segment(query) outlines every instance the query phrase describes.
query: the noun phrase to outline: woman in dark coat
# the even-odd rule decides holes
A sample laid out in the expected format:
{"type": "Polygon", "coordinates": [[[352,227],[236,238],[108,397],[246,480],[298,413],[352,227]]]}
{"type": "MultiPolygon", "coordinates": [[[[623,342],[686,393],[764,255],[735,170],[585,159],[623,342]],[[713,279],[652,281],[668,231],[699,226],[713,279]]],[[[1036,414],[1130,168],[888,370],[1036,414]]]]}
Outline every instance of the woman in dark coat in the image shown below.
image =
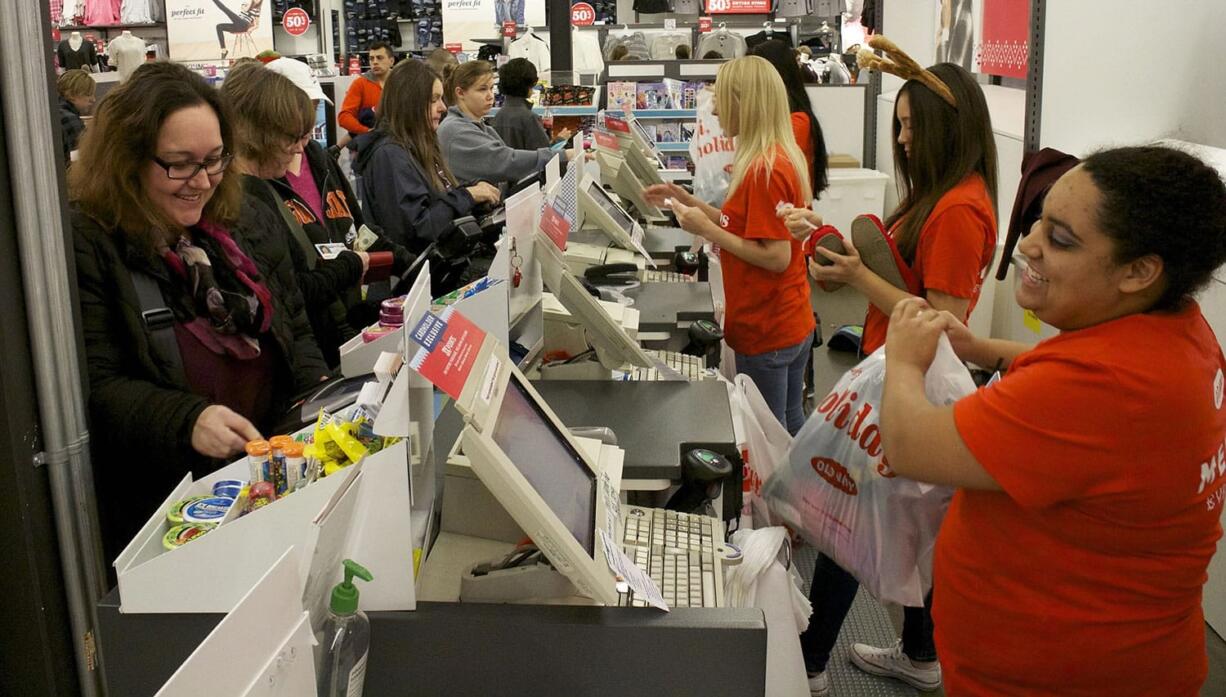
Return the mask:
{"type": "Polygon", "coordinates": [[[275,211],[243,195],[237,178],[226,174],[232,151],[232,130],[217,92],[192,71],[170,62],[144,65],[104,99],[69,177],[71,217],[89,384],[89,405],[96,486],[105,552],[113,560],[185,474],[204,475],[243,451],[246,442],[269,434],[293,396],[326,378],[328,373],[311,331],[275,211]]]}

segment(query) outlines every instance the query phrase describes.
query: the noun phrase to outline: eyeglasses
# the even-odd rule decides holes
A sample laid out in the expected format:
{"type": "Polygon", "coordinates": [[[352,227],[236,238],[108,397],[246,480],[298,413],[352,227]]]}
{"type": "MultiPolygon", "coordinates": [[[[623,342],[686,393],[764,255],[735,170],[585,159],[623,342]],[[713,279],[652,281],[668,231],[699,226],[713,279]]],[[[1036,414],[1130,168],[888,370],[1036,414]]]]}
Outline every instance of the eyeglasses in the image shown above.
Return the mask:
{"type": "Polygon", "coordinates": [[[225,171],[234,156],[230,154],[224,154],[220,157],[207,159],[202,162],[191,162],[169,163],[155,156],[150,158],[167,172],[167,177],[173,180],[189,180],[193,178],[203,169],[210,176],[219,175],[225,171]]]}

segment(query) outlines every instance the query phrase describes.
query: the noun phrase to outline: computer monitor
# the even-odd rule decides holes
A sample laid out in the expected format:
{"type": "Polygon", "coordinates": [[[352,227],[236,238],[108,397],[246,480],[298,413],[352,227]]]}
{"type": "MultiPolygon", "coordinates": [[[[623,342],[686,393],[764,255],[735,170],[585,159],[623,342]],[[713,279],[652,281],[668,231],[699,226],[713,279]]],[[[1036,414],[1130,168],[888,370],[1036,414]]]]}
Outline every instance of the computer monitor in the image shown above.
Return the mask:
{"type": "Polygon", "coordinates": [[[639,214],[650,221],[664,221],[668,219],[659,208],[647,202],[643,194],[645,186],[640,178],[635,174],[630,166],[623,165],[617,169],[614,177],[611,181],[611,185],[614,192],[631,203],[639,214]]]}
{"type": "Polygon", "coordinates": [[[519,379],[509,380],[492,434],[493,439],[571,533],[580,546],[590,555],[596,553],[595,532],[596,476],[567,439],[559,437],[557,429],[544,413],[541,407],[529,397],[519,379]]]}
{"type": "Polygon", "coordinates": [[[637,223],[595,180],[588,178],[578,188],[580,209],[583,214],[583,220],[592,222],[614,243],[625,250],[647,256],[641,245],[636,243],[634,239],[637,223]]]}
{"type": "Polygon", "coordinates": [[[626,149],[624,159],[633,169],[639,179],[649,185],[654,184],[663,184],[664,181],[660,174],[660,168],[656,160],[647,156],[639,147],[631,146],[626,149]]]}
{"type": "Polygon", "coordinates": [[[598,301],[583,287],[568,269],[563,254],[545,234],[538,230],[534,235],[534,251],[541,268],[543,284],[551,292],[573,317],[582,323],[602,365],[611,370],[621,368],[628,364],[645,368],[655,367],[656,363],[600,305],[598,301]]]}
{"type": "Polygon", "coordinates": [[[651,155],[652,159],[656,160],[659,168],[663,168],[664,165],[661,153],[657,149],[653,140],[637,117],[631,117],[629,121],[631,137],[633,141],[642,151],[646,155],[651,155]]]}
{"type": "Polygon", "coordinates": [[[597,538],[601,530],[617,541],[620,518],[617,500],[621,476],[618,462],[603,469],[582,451],[546,403],[516,367],[499,351],[492,351],[474,367],[469,380],[481,385],[455,404],[467,423],[461,435],[464,451],[475,474],[560,573],[564,574],[582,594],[607,605],[617,605],[616,583],[597,538]]]}
{"type": "Polygon", "coordinates": [[[316,112],[315,123],[313,130],[313,138],[326,148],[338,142],[335,100],[335,84],[328,82],[321,82],[320,86],[327,99],[318,100],[316,112]]]}

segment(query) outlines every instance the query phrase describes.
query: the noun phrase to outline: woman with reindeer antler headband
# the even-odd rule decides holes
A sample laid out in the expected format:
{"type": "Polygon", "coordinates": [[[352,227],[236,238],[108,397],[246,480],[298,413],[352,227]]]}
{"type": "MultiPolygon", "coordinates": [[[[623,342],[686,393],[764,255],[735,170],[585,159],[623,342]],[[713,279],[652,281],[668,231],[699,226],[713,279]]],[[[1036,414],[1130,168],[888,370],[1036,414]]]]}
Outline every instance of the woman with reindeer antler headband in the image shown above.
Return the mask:
{"type": "MultiPolygon", "coordinates": [[[[884,57],[865,49],[858,57],[860,66],[889,72],[907,80],[897,95],[893,124],[895,167],[902,200],[883,225],[873,216],[859,216],[846,236],[826,231],[833,236],[817,242],[815,260],[809,263],[810,274],[824,287],[849,284],[865,295],[870,303],[862,341],[864,355],[884,344],[891,310],[902,300],[917,296],[965,321],[974,307],[996,247],[996,151],[986,101],[975,79],[961,67],[948,63],[924,69],[888,39],[879,35],[868,40],[884,57]]],[[[800,640],[814,695],[828,695],[829,687],[825,669],[838,634],[858,588],[858,581],[827,557],[818,556],[810,596],[815,613],[800,640]]],[[[900,679],[920,689],[931,690],[942,684],[933,636],[929,594],[928,608],[906,608],[901,642],[886,649],[855,643],[850,654],[853,663],[866,672],[900,679]]],[[[813,211],[799,208],[780,212],[794,235],[806,236],[823,222],[813,211]]]]}

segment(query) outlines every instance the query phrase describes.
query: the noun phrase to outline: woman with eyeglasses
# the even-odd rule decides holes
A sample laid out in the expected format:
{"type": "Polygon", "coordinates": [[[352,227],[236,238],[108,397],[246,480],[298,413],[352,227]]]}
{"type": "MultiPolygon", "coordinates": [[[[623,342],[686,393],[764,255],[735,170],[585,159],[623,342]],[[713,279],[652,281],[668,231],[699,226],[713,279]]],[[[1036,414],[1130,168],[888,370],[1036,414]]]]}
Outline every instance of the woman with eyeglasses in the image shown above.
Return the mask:
{"type": "Polygon", "coordinates": [[[276,424],[291,396],[323,380],[328,373],[312,333],[276,212],[242,193],[240,179],[227,171],[234,149],[233,131],[219,93],[186,67],[166,62],[145,64],[100,103],[94,123],[82,141],[78,163],[69,173],[71,219],[88,376],[93,460],[105,551],[112,560],[184,474],[205,475],[276,424]]]}

